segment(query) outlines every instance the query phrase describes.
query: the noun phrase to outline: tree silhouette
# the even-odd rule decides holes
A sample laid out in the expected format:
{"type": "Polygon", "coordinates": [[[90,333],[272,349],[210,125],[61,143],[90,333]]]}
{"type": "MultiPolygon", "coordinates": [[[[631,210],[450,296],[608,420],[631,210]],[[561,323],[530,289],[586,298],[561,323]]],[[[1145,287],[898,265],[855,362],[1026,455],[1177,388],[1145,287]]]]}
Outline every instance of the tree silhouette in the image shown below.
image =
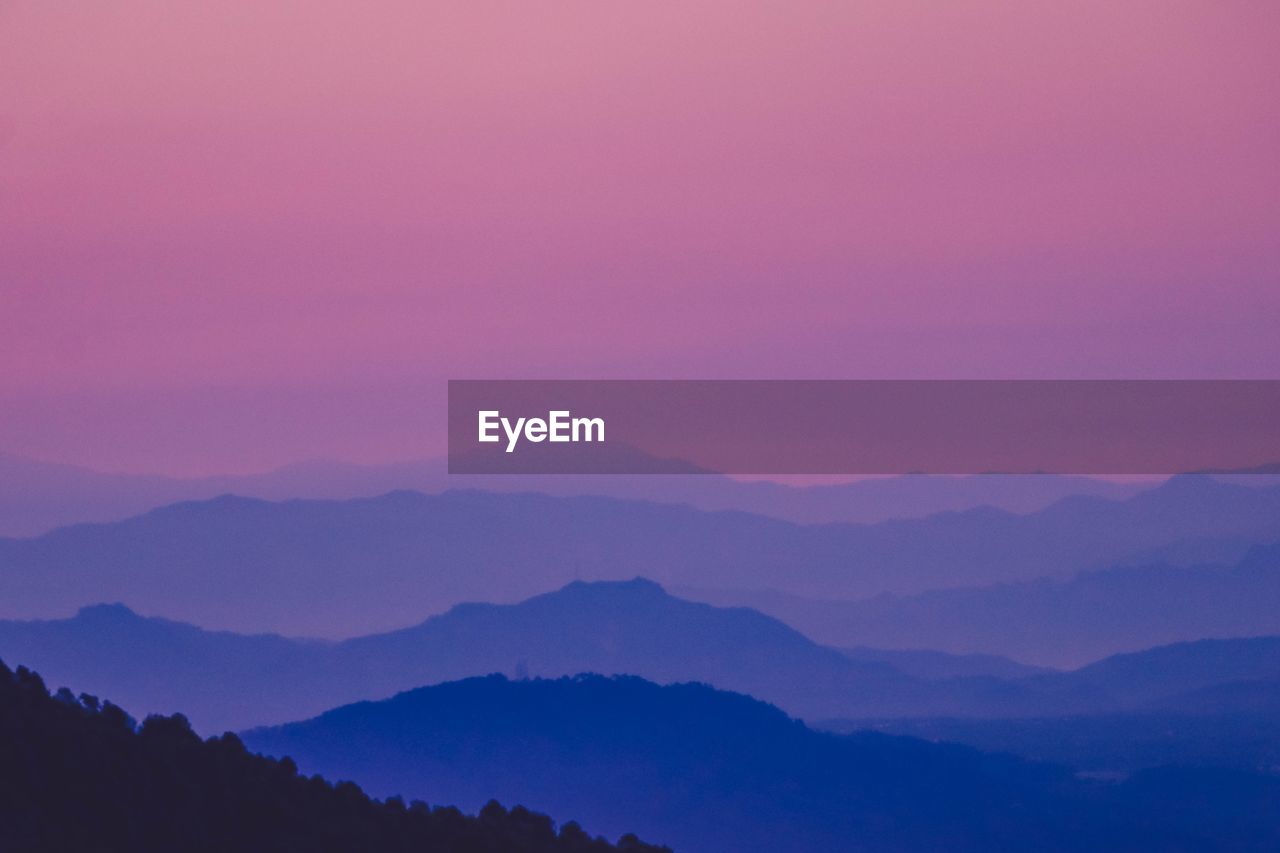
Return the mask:
{"type": "Polygon", "coordinates": [[[15,673],[0,662],[0,849],[18,851],[185,852],[308,853],[435,853],[606,853],[617,850],[641,853],[664,851],[626,835],[617,846],[590,836],[572,822],[558,829],[550,818],[518,806],[510,810],[492,801],[474,818],[451,807],[392,799],[378,803],[349,781],[332,784],[318,777],[302,777],[290,759],[273,760],[249,753],[234,733],[201,740],[182,715],[149,717],[140,725],[116,705],[62,688],[52,696],[39,675],[20,666],[15,673]]]}

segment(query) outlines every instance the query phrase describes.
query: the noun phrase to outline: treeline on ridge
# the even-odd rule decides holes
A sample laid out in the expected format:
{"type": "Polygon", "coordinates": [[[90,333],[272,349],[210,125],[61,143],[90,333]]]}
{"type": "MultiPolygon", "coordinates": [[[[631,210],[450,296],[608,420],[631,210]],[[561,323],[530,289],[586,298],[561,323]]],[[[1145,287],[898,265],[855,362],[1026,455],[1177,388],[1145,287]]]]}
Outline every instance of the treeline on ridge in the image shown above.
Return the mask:
{"type": "Polygon", "coordinates": [[[290,759],[275,760],[249,753],[234,733],[201,740],[181,715],[149,717],[139,725],[117,706],[88,695],[77,697],[65,688],[51,694],[39,675],[20,666],[15,673],[0,661],[0,830],[7,849],[26,851],[61,850],[123,851],[146,853],[165,851],[311,851],[315,853],[448,851],[452,853],[655,853],[666,850],[625,835],[616,845],[590,836],[572,821],[557,828],[550,818],[518,806],[509,810],[493,801],[473,817],[453,808],[370,798],[356,784],[301,776],[290,759]]]}

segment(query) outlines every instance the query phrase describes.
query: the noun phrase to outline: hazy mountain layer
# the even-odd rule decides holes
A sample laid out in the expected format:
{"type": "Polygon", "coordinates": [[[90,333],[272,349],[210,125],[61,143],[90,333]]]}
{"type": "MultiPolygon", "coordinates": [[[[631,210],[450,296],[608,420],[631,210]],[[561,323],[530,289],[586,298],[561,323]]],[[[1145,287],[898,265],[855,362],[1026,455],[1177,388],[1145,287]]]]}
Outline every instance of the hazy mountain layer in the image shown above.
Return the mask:
{"type": "Polygon", "coordinates": [[[918,475],[870,479],[844,484],[796,487],[767,482],[745,482],[719,476],[468,476],[448,475],[444,461],[414,461],[383,465],[358,465],[326,461],[300,463],[264,473],[184,479],[150,475],[103,473],[75,466],[40,462],[0,453],[0,536],[33,536],[76,523],[116,521],[175,502],[208,499],[227,493],[266,499],[345,499],[375,496],[399,489],[435,493],[454,488],[475,488],[506,492],[532,491],[555,495],[595,495],[691,505],[699,509],[745,511],[802,523],[848,522],[869,523],[895,518],[912,518],[986,505],[1018,513],[1033,512],[1071,494],[1122,499],[1148,486],[1087,478],[1048,475],[940,477],[918,475]]]}
{"type": "Polygon", "coordinates": [[[1205,641],[1112,658],[1070,673],[1045,673],[1005,659],[866,649],[851,653],[820,646],[781,622],[751,610],[718,608],[673,598],[651,581],[616,583],[577,583],[515,605],[468,604],[400,631],[332,643],[204,631],[191,625],[141,617],[121,605],[88,607],[72,619],[41,622],[0,622],[0,658],[37,667],[53,681],[112,696],[142,713],[184,710],[204,733],[303,718],[354,700],[384,698],[405,689],[495,672],[521,677],[553,677],[587,672],[638,675],[660,683],[698,681],[752,695],[807,719],[964,716],[1055,716],[1128,710],[1224,682],[1280,676],[1280,639],[1205,641]]]}
{"type": "Polygon", "coordinates": [[[820,601],[778,592],[680,590],[682,595],[723,605],[749,606],[788,622],[820,642],[838,646],[874,645],[878,647],[933,648],[960,654],[1001,654],[1045,666],[1072,667],[1112,654],[1207,637],[1245,637],[1280,633],[1280,544],[1254,548],[1235,565],[1180,566],[1159,564],[1089,572],[1067,579],[1044,578],[1017,583],[931,591],[911,596],[883,596],[861,601],[820,601]]]}
{"type": "MultiPolygon", "coordinates": [[[[1113,564],[1134,553],[1205,540],[1280,540],[1280,489],[1255,489],[1218,483],[1205,477],[1182,477],[1122,502],[1075,496],[1026,517],[987,508],[873,525],[800,525],[753,515],[594,497],[554,498],[540,495],[455,492],[434,496],[403,492],[363,500],[270,502],[233,497],[169,506],[126,521],[61,529],[31,540],[0,540],[0,615],[19,618],[63,616],[85,605],[111,600],[204,626],[242,631],[338,637],[398,628],[465,600],[517,601],[577,579],[606,580],[644,576],[672,586],[766,589],[825,599],[847,599],[1058,576],[1113,564]]],[[[937,645],[932,638],[882,640],[823,636],[834,644],[915,647],[937,645]]]]}

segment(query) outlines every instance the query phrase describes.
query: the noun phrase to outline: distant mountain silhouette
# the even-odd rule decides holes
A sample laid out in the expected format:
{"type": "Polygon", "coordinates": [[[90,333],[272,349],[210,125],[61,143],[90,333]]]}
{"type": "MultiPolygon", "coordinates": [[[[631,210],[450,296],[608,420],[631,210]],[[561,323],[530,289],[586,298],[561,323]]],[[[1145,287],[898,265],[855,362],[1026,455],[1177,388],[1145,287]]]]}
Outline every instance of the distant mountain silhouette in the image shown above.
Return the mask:
{"type": "Polygon", "coordinates": [[[955,718],[821,721],[820,726],[837,731],[858,731],[867,729],[960,743],[987,750],[1010,752],[1030,758],[1064,763],[1094,772],[1127,772],[1168,764],[1207,765],[1270,772],[1280,771],[1280,636],[1181,643],[1109,658],[1072,672],[1039,674],[1021,682],[1043,694],[1048,709],[1056,696],[1065,712],[1000,719],[955,718]],[[1091,714],[1072,713],[1088,696],[1096,704],[1091,714]]]}
{"type": "Polygon", "coordinates": [[[1144,772],[1119,785],[1081,781],[1064,769],[948,746],[867,734],[846,738],[812,731],[765,704],[696,684],[660,687],[638,679],[590,676],[552,681],[511,681],[496,675],[410,691],[390,700],[342,707],[309,721],[243,734],[250,748],[293,757],[303,769],[356,779],[373,792],[471,804],[493,795],[576,816],[611,833],[623,825],[688,853],[841,850],[896,851],[1270,849],[1280,835],[1280,779],[1226,771],[1166,770],[1144,772]]]}
{"type": "Polygon", "coordinates": [[[383,680],[373,694],[387,695],[405,687],[498,672],[530,677],[553,677],[584,672],[637,675],[659,682],[700,681],[746,693],[783,706],[800,715],[819,715],[828,707],[879,708],[890,714],[927,705],[933,697],[944,701],[943,692],[883,664],[855,662],[836,651],[819,646],[783,623],[748,609],[725,609],[675,599],[652,581],[637,579],[625,582],[572,583],[558,591],[514,605],[464,604],[410,629],[347,641],[336,648],[335,659],[343,670],[379,675],[397,667],[395,687],[383,680]]]}
{"type": "Polygon", "coordinates": [[[628,836],[617,847],[589,836],[573,822],[557,830],[549,818],[518,807],[509,811],[496,803],[487,804],[475,818],[453,809],[400,801],[374,802],[350,781],[337,785],[300,776],[291,761],[273,761],[249,754],[235,734],[201,742],[181,716],[148,718],[139,728],[120,708],[87,695],[77,699],[66,689],[51,697],[39,676],[20,668],[16,674],[0,663],[0,848],[13,851],[100,851],[104,853],[172,853],[176,851],[329,851],[333,853],[425,853],[444,850],[474,853],[591,853],[659,851],[628,836]]]}
{"type": "Polygon", "coordinates": [[[86,607],[71,619],[27,622],[0,622],[0,659],[41,671],[54,685],[74,685],[87,692],[112,697],[138,714],[185,712],[202,734],[214,734],[251,724],[295,718],[301,710],[322,708],[334,703],[370,697],[343,681],[329,682],[328,644],[269,635],[240,635],[227,632],[211,632],[183,623],[141,616],[118,604],[86,607]]]}
{"type": "MultiPolygon", "coordinates": [[[[1280,539],[1280,489],[1254,489],[1185,476],[1123,502],[1071,497],[1026,517],[987,508],[873,525],[799,525],[752,515],[595,497],[556,498],[539,495],[450,492],[435,497],[404,491],[363,500],[270,502],[232,497],[173,505],[122,522],[70,527],[30,540],[0,540],[0,615],[15,617],[54,616],[100,601],[128,600],[134,607],[211,627],[322,636],[348,636],[402,626],[464,600],[516,601],[576,579],[617,580],[642,575],[672,586],[771,589],[824,598],[848,598],[1020,580],[1109,565],[1132,553],[1210,538],[1280,539]]],[[[892,640],[824,636],[832,644],[904,647],[935,646],[933,637],[892,640]]]]}
{"type": "Polygon", "coordinates": [[[1153,707],[1159,700],[1220,683],[1280,676],[1280,638],[1208,641],[1161,648],[1105,660],[1072,672],[1051,672],[988,656],[953,656],[931,651],[837,650],[820,646],[784,624],[752,610],[719,608],[674,598],[653,582],[640,579],[624,582],[576,583],[515,605],[466,604],[407,629],[335,643],[205,631],[186,624],[139,616],[122,605],[95,605],[66,620],[0,622],[0,657],[33,666],[56,681],[114,697],[143,713],[168,713],[184,708],[198,730],[207,733],[303,718],[347,702],[388,697],[404,689],[497,672],[519,678],[553,677],[584,672],[637,675],[661,683],[697,681],[751,695],[806,719],[966,716],[1013,717],[1099,714],[1153,707]]]}
{"type": "Polygon", "coordinates": [[[60,526],[77,523],[115,521],[166,504],[195,497],[212,497],[208,492],[194,492],[181,481],[160,476],[107,474],[76,466],[36,461],[0,452],[0,536],[27,536],[38,535],[60,526]]]}
{"type": "MultiPolygon", "coordinates": [[[[658,682],[700,681],[756,696],[804,717],[1004,713],[1037,701],[1034,691],[987,679],[953,679],[942,685],[904,672],[865,649],[862,660],[816,644],[783,623],[750,610],[717,608],[672,597],[654,582],[638,579],[626,582],[576,583],[515,605],[465,604],[408,629],[333,643],[204,631],[186,624],[138,616],[122,605],[93,606],[66,620],[0,622],[0,656],[32,666],[56,681],[115,696],[138,711],[168,713],[184,708],[199,730],[207,733],[296,719],[354,700],[385,697],[409,688],[488,673],[550,677],[587,672],[639,675],[658,682]]],[[[884,660],[901,660],[919,669],[945,670],[944,656],[925,653],[883,653],[884,660]]],[[[1025,670],[1011,661],[982,661],[982,667],[961,658],[950,666],[984,676],[999,668],[1019,675],[1025,670]]]]}
{"type": "Polygon", "coordinates": [[[1068,673],[1056,673],[1035,677],[1031,682],[1041,684],[1070,684],[1105,691],[1126,707],[1139,707],[1156,703],[1165,708],[1175,707],[1177,700],[1170,698],[1177,694],[1240,681],[1280,680],[1280,635],[1253,638],[1215,639],[1178,643],[1133,653],[1113,656],[1068,673]]]}
{"type": "Polygon", "coordinates": [[[820,601],[774,592],[741,592],[681,589],[683,596],[722,604],[753,607],[783,620],[821,642],[837,646],[928,647],[954,652],[1005,655],[1047,666],[1072,667],[1113,654],[1206,637],[1245,637],[1280,633],[1280,545],[1256,546],[1236,565],[1183,567],[1164,564],[1087,572],[1066,580],[1046,578],[1017,583],[933,591],[911,596],[884,596],[853,602],[820,601]]]}
{"type": "Polygon", "coordinates": [[[844,484],[795,487],[768,482],[748,482],[715,475],[585,476],[450,476],[443,460],[413,461],[380,465],[359,465],[321,460],[294,464],[260,474],[182,479],[152,475],[110,474],[75,466],[40,462],[0,453],[0,536],[35,536],[69,524],[116,521],[176,502],[208,499],[227,493],[272,500],[367,498],[402,489],[435,493],[458,487],[507,492],[537,492],[563,496],[594,495],[690,505],[700,509],[745,511],[802,523],[845,522],[869,523],[895,518],[912,518],[986,505],[1018,513],[1032,512],[1071,494],[1120,499],[1148,487],[1089,478],[1046,475],[939,477],[920,475],[867,479],[844,484]]]}

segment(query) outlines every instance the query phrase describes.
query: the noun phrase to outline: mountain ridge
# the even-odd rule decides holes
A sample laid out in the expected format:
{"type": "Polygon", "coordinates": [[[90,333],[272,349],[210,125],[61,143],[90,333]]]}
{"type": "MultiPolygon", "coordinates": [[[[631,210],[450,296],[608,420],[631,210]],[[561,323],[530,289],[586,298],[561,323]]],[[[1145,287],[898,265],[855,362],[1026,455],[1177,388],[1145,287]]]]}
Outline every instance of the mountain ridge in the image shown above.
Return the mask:
{"type": "Polygon", "coordinates": [[[1047,475],[1009,476],[875,478],[844,484],[802,486],[743,481],[713,475],[628,477],[609,475],[582,477],[494,476],[466,477],[448,475],[444,460],[411,460],[399,463],[364,465],[319,459],[289,464],[264,473],[185,478],[148,474],[119,474],[0,453],[0,536],[33,536],[76,523],[117,521],[168,503],[203,499],[227,492],[278,500],[290,498],[343,499],[372,496],[399,489],[437,493],[452,487],[480,487],[498,491],[536,491],[551,495],[603,495],[629,499],[688,504],[705,510],[734,509],[804,523],[837,522],[873,522],[892,517],[919,517],[950,509],[994,503],[1014,512],[1031,512],[1068,493],[1082,492],[1112,497],[1128,496],[1145,487],[1090,478],[1047,475]]]}
{"type": "Polygon", "coordinates": [[[206,626],[240,631],[335,637],[386,631],[466,600],[517,601],[577,579],[616,581],[641,574],[671,587],[776,587],[797,595],[834,599],[865,598],[884,592],[902,594],[1071,574],[1157,548],[1176,549],[1176,543],[1199,536],[1225,541],[1280,539],[1280,489],[1257,489],[1196,479],[1153,490],[1121,502],[1081,499],[1022,516],[982,509],[866,525],[838,524],[804,525],[733,511],[706,512],[691,507],[603,498],[452,490],[436,496],[404,491],[348,501],[271,501],[232,497],[173,505],[119,522],[62,528],[38,538],[0,540],[0,616],[32,618],[63,613],[97,601],[126,600],[141,609],[206,626]]]}
{"type": "Polygon", "coordinates": [[[1145,652],[1160,665],[1143,663],[1141,654],[1071,672],[1045,672],[1009,661],[876,649],[855,653],[820,645],[781,621],[747,608],[723,608],[677,598],[649,579],[616,582],[575,582],[516,604],[466,603],[404,629],[337,642],[204,630],[185,623],[140,616],[120,603],[87,607],[70,620],[0,621],[0,657],[36,667],[61,683],[75,683],[149,713],[184,709],[200,730],[210,732],[302,718],[351,701],[384,698],[406,689],[497,672],[520,677],[557,677],[586,672],[641,676],[661,684],[697,681],[755,696],[806,719],[962,716],[1000,717],[1112,712],[1229,679],[1264,677],[1280,669],[1280,641],[1219,641],[1207,662],[1192,672],[1176,664],[1183,647],[1145,652]],[[1134,666],[1154,673],[1144,682],[1127,675],[1134,666]]]}
{"type": "Polygon", "coordinates": [[[908,595],[882,595],[858,601],[823,601],[772,590],[760,591],[677,588],[684,597],[722,605],[751,606],[785,621],[822,643],[844,648],[864,644],[890,648],[926,647],[958,654],[989,654],[1013,656],[1028,663],[1059,668],[1074,668],[1106,656],[1197,639],[1280,634],[1280,543],[1248,546],[1243,557],[1232,563],[1184,566],[1167,564],[1127,565],[1079,573],[1067,578],[1044,577],[1015,582],[934,590],[908,595]]]}

